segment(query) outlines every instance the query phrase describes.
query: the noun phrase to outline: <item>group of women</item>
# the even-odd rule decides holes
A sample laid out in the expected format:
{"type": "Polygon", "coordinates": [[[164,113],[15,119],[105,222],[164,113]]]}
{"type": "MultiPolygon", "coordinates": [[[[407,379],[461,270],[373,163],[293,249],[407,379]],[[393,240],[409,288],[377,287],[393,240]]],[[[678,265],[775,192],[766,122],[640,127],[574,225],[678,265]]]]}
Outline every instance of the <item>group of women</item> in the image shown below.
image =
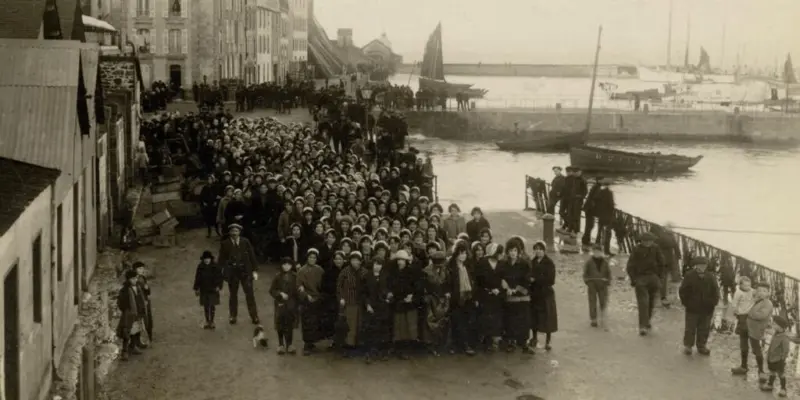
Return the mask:
{"type": "Polygon", "coordinates": [[[414,153],[396,152],[381,165],[370,165],[347,149],[337,152],[307,125],[281,125],[270,119],[236,119],[222,122],[223,130],[207,142],[213,154],[215,176],[201,198],[209,226],[242,225],[244,237],[250,237],[261,256],[280,260],[281,267],[270,290],[275,306],[274,325],[279,337],[279,354],[296,353],[291,332],[300,324],[305,355],[315,353],[320,342],[332,338],[332,347],[345,351],[345,355],[364,354],[369,362],[395,354],[404,359],[421,343],[432,355],[459,351],[473,356],[477,349],[533,352],[538,332],[546,333],[546,348],[550,349],[550,335],[558,329],[554,293],[555,269],[540,241],[528,249],[520,236],[501,244],[495,241],[490,225],[479,208],[473,208],[467,222],[456,203],[444,208],[434,201],[429,177],[414,153]]]}

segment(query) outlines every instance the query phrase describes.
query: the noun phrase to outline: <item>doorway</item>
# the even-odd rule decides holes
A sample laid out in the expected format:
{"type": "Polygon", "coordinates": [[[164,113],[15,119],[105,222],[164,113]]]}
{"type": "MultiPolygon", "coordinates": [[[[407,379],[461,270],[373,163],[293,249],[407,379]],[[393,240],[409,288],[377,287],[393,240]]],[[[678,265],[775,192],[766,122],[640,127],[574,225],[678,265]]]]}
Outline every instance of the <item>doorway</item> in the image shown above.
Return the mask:
{"type": "Polygon", "coordinates": [[[170,84],[171,87],[176,89],[182,87],[182,69],[180,65],[173,64],[169,66],[169,70],[170,84]]]}
{"type": "Polygon", "coordinates": [[[9,271],[4,280],[4,308],[3,306],[4,316],[3,320],[4,328],[4,398],[8,400],[16,400],[20,399],[19,368],[19,308],[18,297],[19,289],[17,265],[14,265],[9,271]]]}

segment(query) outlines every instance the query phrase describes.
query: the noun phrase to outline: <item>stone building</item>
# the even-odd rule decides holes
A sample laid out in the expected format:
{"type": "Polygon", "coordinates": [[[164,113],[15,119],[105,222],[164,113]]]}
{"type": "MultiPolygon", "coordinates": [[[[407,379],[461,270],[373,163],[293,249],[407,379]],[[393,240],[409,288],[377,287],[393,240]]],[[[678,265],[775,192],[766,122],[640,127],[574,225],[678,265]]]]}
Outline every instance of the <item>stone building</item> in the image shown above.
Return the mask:
{"type": "Polygon", "coordinates": [[[280,4],[279,0],[257,0],[256,12],[258,16],[257,18],[256,39],[257,54],[256,59],[257,65],[256,76],[258,82],[272,82],[276,80],[277,74],[276,69],[273,64],[273,54],[275,49],[273,46],[273,38],[277,32],[274,27],[273,24],[280,15],[280,4]]]}
{"type": "Polygon", "coordinates": [[[161,81],[176,87],[190,88],[195,74],[192,48],[188,38],[193,37],[192,10],[198,0],[113,0],[111,7],[111,15],[108,21],[120,31],[122,43],[133,44],[141,61],[142,82],[148,87],[155,81],[161,81]]]}
{"type": "Polygon", "coordinates": [[[284,82],[287,75],[290,71],[290,63],[292,55],[290,49],[292,36],[289,0],[279,0],[279,13],[272,13],[272,54],[273,74],[277,82],[284,82]]]}
{"type": "Polygon", "coordinates": [[[374,39],[360,49],[365,55],[373,60],[376,64],[386,66],[391,66],[389,65],[397,66],[401,65],[403,60],[401,55],[394,53],[392,49],[392,45],[388,38],[387,34],[383,33],[380,38],[374,39]]]}
{"type": "Polygon", "coordinates": [[[299,78],[305,77],[307,69],[308,59],[308,34],[311,0],[290,0],[290,13],[292,34],[291,41],[291,55],[290,68],[291,74],[299,78]]]}

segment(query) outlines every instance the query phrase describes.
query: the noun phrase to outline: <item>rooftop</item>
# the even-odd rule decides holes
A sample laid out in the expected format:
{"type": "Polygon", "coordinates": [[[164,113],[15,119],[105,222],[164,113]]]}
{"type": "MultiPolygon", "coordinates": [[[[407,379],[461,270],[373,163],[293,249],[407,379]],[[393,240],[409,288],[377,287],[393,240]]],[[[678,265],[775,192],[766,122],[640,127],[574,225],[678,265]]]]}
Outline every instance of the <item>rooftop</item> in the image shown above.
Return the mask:
{"type": "Polygon", "coordinates": [[[0,236],[5,234],[40,193],[53,184],[60,174],[59,171],[22,162],[0,157],[0,185],[3,189],[0,193],[0,236]]]}

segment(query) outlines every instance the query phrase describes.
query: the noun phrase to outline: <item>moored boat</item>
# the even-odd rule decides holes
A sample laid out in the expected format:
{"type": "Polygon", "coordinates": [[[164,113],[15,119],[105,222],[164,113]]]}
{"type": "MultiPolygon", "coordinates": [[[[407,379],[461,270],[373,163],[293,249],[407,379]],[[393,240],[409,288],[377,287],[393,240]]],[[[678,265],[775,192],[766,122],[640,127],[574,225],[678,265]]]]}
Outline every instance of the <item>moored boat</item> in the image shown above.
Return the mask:
{"type": "Polygon", "coordinates": [[[488,91],[484,89],[472,88],[473,84],[463,83],[452,83],[446,81],[444,71],[442,43],[442,28],[440,22],[431,34],[426,44],[421,65],[420,66],[419,89],[426,90],[438,93],[446,93],[448,97],[453,97],[466,94],[471,98],[482,98],[488,91]]]}
{"type": "Polygon", "coordinates": [[[585,144],[588,135],[586,131],[581,131],[577,132],[571,131],[531,131],[523,138],[517,138],[495,142],[500,150],[516,152],[538,152],[561,151],[567,151],[573,146],[585,144]]]}
{"type": "Polygon", "coordinates": [[[650,173],[654,174],[663,173],[685,172],[700,162],[703,156],[691,157],[673,154],[647,153],[630,152],[584,145],[570,147],[570,158],[571,164],[589,172],[620,173],[650,173]]]}

